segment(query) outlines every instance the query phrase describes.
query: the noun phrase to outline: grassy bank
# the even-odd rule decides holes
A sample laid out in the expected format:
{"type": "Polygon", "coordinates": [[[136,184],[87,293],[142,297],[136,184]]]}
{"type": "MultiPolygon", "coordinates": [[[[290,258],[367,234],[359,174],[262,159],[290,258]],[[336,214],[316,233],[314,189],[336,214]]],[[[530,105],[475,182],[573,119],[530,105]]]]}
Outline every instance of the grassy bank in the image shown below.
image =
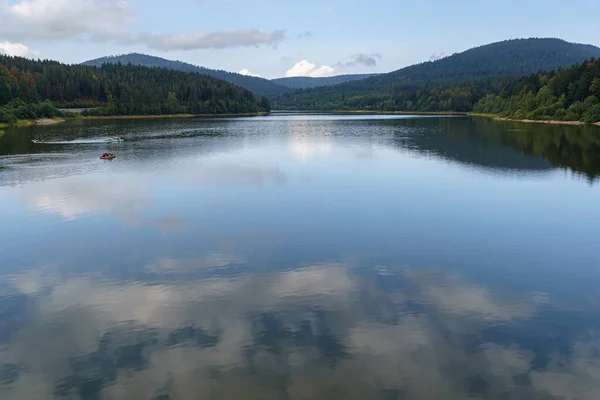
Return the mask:
{"type": "Polygon", "coordinates": [[[118,120],[149,119],[164,119],[183,118],[206,117],[216,118],[219,117],[244,117],[268,115],[270,113],[262,112],[257,113],[223,114],[175,114],[153,115],[126,115],[104,116],[83,116],[79,114],[73,117],[55,117],[50,119],[46,118],[40,119],[24,119],[18,120],[16,124],[11,125],[4,123],[0,123],[0,129],[12,127],[26,127],[35,125],[42,126],[52,125],[58,123],[73,120],[79,120],[83,119],[88,120],[100,120],[104,119],[109,120],[120,119],[118,120]]]}
{"type": "Polygon", "coordinates": [[[439,112],[410,111],[391,111],[369,110],[334,110],[332,111],[316,111],[319,112],[337,113],[344,114],[367,114],[390,115],[465,115],[468,113],[460,112],[445,111],[439,112]]]}
{"type": "Polygon", "coordinates": [[[0,129],[3,129],[11,127],[26,127],[36,125],[42,126],[53,125],[64,121],[67,119],[58,117],[52,117],[54,118],[31,119],[22,119],[18,120],[15,124],[11,125],[6,123],[0,123],[0,129]]]}
{"type": "Polygon", "coordinates": [[[254,116],[267,115],[270,113],[262,112],[257,113],[241,113],[211,114],[171,114],[149,115],[126,115],[104,116],[79,116],[73,119],[157,119],[180,118],[208,117],[243,117],[254,116]]]}
{"type": "MultiPolygon", "coordinates": [[[[557,125],[571,125],[576,126],[587,125],[585,122],[579,121],[548,120],[519,119],[513,119],[499,116],[495,114],[479,113],[469,113],[468,116],[491,118],[497,121],[513,122],[530,123],[548,124],[557,125]]],[[[600,121],[591,125],[600,126],[600,121]]]]}

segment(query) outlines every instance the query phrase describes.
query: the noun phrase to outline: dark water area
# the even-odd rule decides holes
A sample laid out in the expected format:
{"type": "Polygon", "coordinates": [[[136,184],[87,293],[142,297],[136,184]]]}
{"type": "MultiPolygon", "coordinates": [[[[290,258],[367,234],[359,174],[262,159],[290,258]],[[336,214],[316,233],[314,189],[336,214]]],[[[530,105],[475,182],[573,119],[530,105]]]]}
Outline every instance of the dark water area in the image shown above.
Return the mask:
{"type": "Polygon", "coordinates": [[[600,128],[510,123],[464,117],[277,114],[253,118],[73,121],[59,125],[5,130],[0,142],[0,399],[488,399],[595,400],[600,397],[600,128]],[[123,136],[124,143],[105,143],[109,136],[123,136]],[[118,155],[113,161],[98,159],[106,151],[118,155]]]}

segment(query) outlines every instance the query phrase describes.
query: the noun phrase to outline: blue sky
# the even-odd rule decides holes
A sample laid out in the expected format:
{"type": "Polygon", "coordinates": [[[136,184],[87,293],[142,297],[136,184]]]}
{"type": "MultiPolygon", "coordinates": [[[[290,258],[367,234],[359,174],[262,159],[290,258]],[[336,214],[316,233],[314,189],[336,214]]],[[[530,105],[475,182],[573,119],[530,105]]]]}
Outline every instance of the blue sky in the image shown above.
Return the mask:
{"type": "Polygon", "coordinates": [[[248,1],[240,0],[173,0],[169,2],[148,0],[0,0],[0,51],[11,54],[54,59],[71,63],[112,54],[140,52],[214,68],[238,72],[243,70],[269,78],[291,75],[322,76],[345,73],[387,72],[435,57],[465,50],[474,46],[511,38],[534,37],[559,37],[569,41],[600,45],[600,0],[580,0],[573,2],[550,0],[507,0],[495,2],[469,0],[449,1],[435,0],[410,2],[385,0],[360,1],[323,0],[285,1],[263,0],[248,1]]]}

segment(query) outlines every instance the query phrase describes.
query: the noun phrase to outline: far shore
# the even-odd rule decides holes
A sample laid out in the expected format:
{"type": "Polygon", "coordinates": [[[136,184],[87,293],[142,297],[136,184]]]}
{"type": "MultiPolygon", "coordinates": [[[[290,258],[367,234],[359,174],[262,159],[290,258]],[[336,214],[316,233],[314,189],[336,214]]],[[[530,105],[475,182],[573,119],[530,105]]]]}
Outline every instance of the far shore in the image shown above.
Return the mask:
{"type": "Polygon", "coordinates": [[[482,117],[491,118],[498,121],[508,122],[531,123],[545,124],[558,125],[567,125],[576,126],[593,125],[600,126],[600,122],[590,124],[580,121],[573,121],[551,120],[543,120],[521,119],[514,119],[501,117],[497,115],[492,114],[469,113],[468,116],[478,117],[482,117]]]}
{"type": "Polygon", "coordinates": [[[65,121],[65,119],[58,118],[50,119],[46,118],[42,118],[35,121],[35,124],[43,126],[52,125],[65,121]]]}
{"type": "MultiPolygon", "coordinates": [[[[439,116],[448,115],[467,115],[467,112],[454,112],[450,111],[442,112],[435,112],[413,111],[391,111],[369,110],[331,110],[327,111],[310,111],[313,112],[322,112],[337,113],[360,114],[370,114],[393,115],[441,115],[439,116]]],[[[275,111],[280,111],[279,109],[275,111]]]]}
{"type": "Polygon", "coordinates": [[[155,119],[178,118],[212,117],[241,117],[258,116],[267,115],[270,113],[262,112],[257,113],[236,113],[214,114],[170,114],[148,115],[125,115],[103,116],[82,116],[73,119],[155,119]]]}
{"type": "MultiPolygon", "coordinates": [[[[270,114],[265,112],[258,113],[202,114],[173,114],[151,115],[126,115],[104,116],[83,116],[79,115],[75,117],[29,120],[19,120],[14,127],[41,126],[48,126],[71,120],[105,120],[152,119],[195,118],[221,118],[262,116],[270,114]]],[[[588,124],[578,121],[544,120],[518,119],[504,118],[494,114],[489,114],[458,112],[424,112],[390,111],[357,110],[331,110],[327,111],[310,111],[313,112],[324,112],[342,114],[367,114],[390,115],[445,115],[481,117],[491,118],[498,121],[509,122],[532,123],[558,125],[582,126],[588,124]]],[[[0,130],[11,127],[5,123],[0,123],[0,130]]],[[[600,122],[590,124],[600,127],[600,122]]],[[[276,111],[287,111],[285,110],[273,110],[276,111]]]]}
{"type": "MultiPolygon", "coordinates": [[[[205,117],[216,118],[221,117],[225,118],[238,117],[247,117],[268,115],[270,113],[262,112],[257,113],[240,113],[236,114],[232,113],[224,114],[174,114],[152,115],[126,115],[104,116],[85,116],[79,115],[75,117],[57,118],[44,118],[33,120],[20,120],[14,125],[12,127],[27,127],[36,125],[39,126],[48,126],[67,121],[78,120],[94,120],[137,119],[156,119],[179,118],[201,118],[205,117]]],[[[11,127],[9,124],[4,123],[0,123],[0,129],[11,127]]]]}

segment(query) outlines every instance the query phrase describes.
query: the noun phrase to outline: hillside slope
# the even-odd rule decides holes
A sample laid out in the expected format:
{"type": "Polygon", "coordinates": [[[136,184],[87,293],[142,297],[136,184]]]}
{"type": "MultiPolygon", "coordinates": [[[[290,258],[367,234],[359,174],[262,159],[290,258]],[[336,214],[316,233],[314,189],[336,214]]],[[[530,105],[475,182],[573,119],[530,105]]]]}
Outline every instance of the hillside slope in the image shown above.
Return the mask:
{"type": "MultiPolygon", "coordinates": [[[[571,43],[558,39],[533,39],[508,40],[478,47],[435,61],[418,64],[363,80],[343,83],[338,85],[301,90],[284,94],[274,102],[274,108],[287,109],[352,109],[361,108],[362,102],[347,101],[358,96],[378,97],[382,99],[409,90],[438,88],[457,83],[491,77],[507,77],[527,75],[542,70],[550,71],[559,68],[566,68],[590,58],[600,57],[600,48],[594,46],[571,43]]],[[[371,106],[382,101],[376,101],[366,105],[371,106]]]]}
{"type": "Polygon", "coordinates": [[[600,121],[600,59],[577,64],[571,68],[548,74],[536,74],[515,80],[505,86],[497,93],[492,93],[483,98],[475,105],[474,110],[479,113],[490,113],[514,119],[558,120],[581,121],[589,123],[595,123],[600,121]]]}
{"type": "Polygon", "coordinates": [[[314,88],[315,87],[333,85],[348,82],[366,79],[381,74],[348,74],[346,75],[339,75],[331,77],[289,77],[272,79],[271,81],[294,89],[314,88]]]}
{"type": "Polygon", "coordinates": [[[144,115],[190,113],[194,114],[253,113],[270,110],[268,101],[265,97],[259,98],[249,91],[226,82],[206,75],[169,70],[128,65],[117,65],[109,64],[96,68],[79,65],[68,65],[53,61],[37,61],[23,58],[0,55],[0,121],[11,123],[17,118],[28,119],[55,113],[52,109],[53,105],[99,106],[98,114],[125,115],[140,114],[144,115]],[[49,100],[44,105],[44,111],[38,103],[49,100]]]}
{"type": "Polygon", "coordinates": [[[262,78],[255,77],[219,70],[214,70],[179,61],[168,60],[163,58],[137,53],[125,54],[127,55],[109,56],[83,62],[82,65],[99,67],[105,64],[116,64],[121,63],[125,65],[130,64],[148,67],[156,67],[185,72],[199,73],[223,80],[246,89],[260,96],[265,96],[271,98],[282,94],[290,90],[290,88],[262,78]]]}

